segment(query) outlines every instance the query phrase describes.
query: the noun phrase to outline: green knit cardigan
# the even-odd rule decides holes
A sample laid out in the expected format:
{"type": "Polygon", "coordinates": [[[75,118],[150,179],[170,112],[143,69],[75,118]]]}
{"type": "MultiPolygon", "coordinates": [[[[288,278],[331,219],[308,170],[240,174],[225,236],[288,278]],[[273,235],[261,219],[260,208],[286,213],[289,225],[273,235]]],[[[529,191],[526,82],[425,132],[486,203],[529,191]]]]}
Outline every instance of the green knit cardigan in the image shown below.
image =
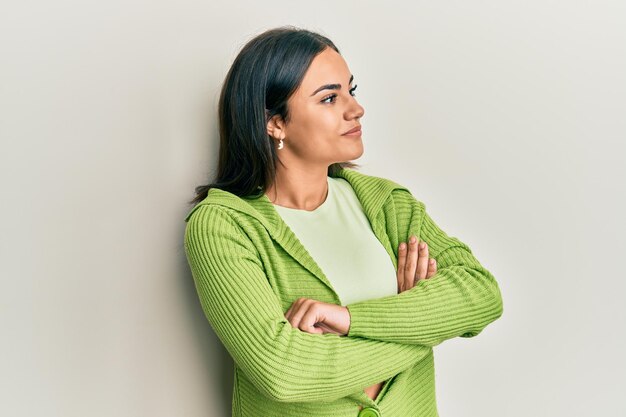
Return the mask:
{"type": "Polygon", "coordinates": [[[437,417],[433,347],[450,338],[475,336],[503,313],[503,303],[498,284],[491,273],[481,265],[467,245],[439,228],[426,212],[424,203],[416,200],[408,189],[390,180],[345,168],[336,175],[348,181],[354,190],[377,238],[386,250],[397,270],[398,245],[413,235],[428,244],[429,256],[437,261],[437,274],[426,280],[421,280],[411,289],[395,295],[347,304],[352,322],[347,335],[307,333],[291,326],[284,315],[294,301],[301,297],[342,305],[331,283],[264,194],[259,198],[241,197],[217,188],[210,189],[207,197],[188,212],[184,241],[185,251],[203,311],[210,325],[234,360],[233,417],[356,417],[362,405],[361,415],[389,417],[437,417]],[[376,399],[368,398],[363,389],[381,381],[386,381],[376,399]]]}

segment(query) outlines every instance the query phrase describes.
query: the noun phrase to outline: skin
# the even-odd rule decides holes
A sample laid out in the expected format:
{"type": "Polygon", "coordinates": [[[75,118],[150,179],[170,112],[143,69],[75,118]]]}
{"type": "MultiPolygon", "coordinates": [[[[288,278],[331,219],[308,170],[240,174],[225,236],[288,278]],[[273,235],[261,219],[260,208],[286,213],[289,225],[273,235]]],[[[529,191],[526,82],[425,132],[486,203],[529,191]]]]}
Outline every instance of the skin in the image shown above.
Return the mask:
{"type": "MultiPolygon", "coordinates": [[[[346,307],[305,298],[299,298],[291,306],[285,314],[285,316],[293,327],[296,327],[305,332],[321,334],[330,333],[346,336],[349,332],[350,322],[350,314],[346,307]]],[[[409,242],[400,244],[398,254],[398,264],[397,275],[398,293],[411,289],[421,280],[430,278],[436,274],[437,268],[435,259],[429,257],[427,242],[420,242],[419,246],[415,236],[411,236],[409,242]]],[[[382,388],[384,380],[364,389],[365,394],[375,400],[382,388]]],[[[358,406],[359,411],[364,407],[358,406]]]]}
{"type": "MultiPolygon", "coordinates": [[[[277,149],[279,161],[274,182],[265,192],[272,203],[286,207],[311,211],[320,206],[326,200],[328,166],[334,163],[358,159],[363,153],[363,144],[361,136],[344,136],[345,132],[361,124],[360,120],[364,114],[364,108],[357,102],[351,81],[351,73],[343,57],[329,47],[315,57],[305,74],[301,84],[287,102],[291,118],[288,124],[277,115],[267,122],[267,132],[278,148],[279,141],[283,139],[283,149],[277,149]],[[328,84],[339,84],[340,88],[315,91],[328,84]]],[[[305,298],[298,298],[284,315],[292,326],[309,333],[321,334],[330,333],[347,336],[350,326],[350,314],[346,307],[305,298]]],[[[436,273],[436,264],[432,258],[429,263],[428,246],[422,241],[419,249],[416,237],[411,235],[408,245],[402,243],[399,248],[397,277],[398,293],[411,289],[422,279],[428,279],[436,273]]],[[[376,399],[384,381],[364,389],[369,398],[376,399]]]]}
{"type": "Polygon", "coordinates": [[[359,158],[364,152],[362,138],[358,136],[342,136],[343,133],[361,124],[360,120],[364,113],[364,109],[349,90],[353,85],[349,83],[351,73],[344,59],[330,47],[315,57],[308,69],[299,87],[290,98],[288,104],[291,120],[287,123],[277,115],[268,122],[267,133],[272,137],[277,148],[279,141],[283,138],[283,148],[277,151],[280,162],[277,166],[275,182],[265,191],[268,198],[275,204],[287,207],[311,211],[318,207],[325,201],[327,194],[327,174],[329,165],[340,162],[359,158]],[[340,89],[332,90],[326,89],[310,95],[317,89],[323,85],[335,83],[341,85],[340,89]]]}

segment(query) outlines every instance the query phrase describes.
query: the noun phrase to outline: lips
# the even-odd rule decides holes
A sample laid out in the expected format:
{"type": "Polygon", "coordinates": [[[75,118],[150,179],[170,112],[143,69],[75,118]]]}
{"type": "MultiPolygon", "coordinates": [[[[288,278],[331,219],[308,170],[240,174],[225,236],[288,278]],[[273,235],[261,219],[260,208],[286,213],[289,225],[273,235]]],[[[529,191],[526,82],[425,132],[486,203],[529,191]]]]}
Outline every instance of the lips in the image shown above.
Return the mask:
{"type": "Polygon", "coordinates": [[[356,132],[361,130],[361,125],[359,125],[350,130],[342,134],[344,135],[356,132]]]}

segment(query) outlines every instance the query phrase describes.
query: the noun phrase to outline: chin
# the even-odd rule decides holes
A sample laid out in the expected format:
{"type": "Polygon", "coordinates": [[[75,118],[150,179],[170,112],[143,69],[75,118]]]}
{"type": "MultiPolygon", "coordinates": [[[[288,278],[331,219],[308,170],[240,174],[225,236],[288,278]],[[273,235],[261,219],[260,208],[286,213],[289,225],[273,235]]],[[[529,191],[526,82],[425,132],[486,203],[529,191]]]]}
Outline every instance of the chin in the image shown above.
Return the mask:
{"type": "Polygon", "coordinates": [[[350,151],[346,152],[346,158],[343,159],[345,160],[351,160],[356,159],[362,156],[364,152],[364,147],[362,142],[360,139],[351,147],[350,151]]]}

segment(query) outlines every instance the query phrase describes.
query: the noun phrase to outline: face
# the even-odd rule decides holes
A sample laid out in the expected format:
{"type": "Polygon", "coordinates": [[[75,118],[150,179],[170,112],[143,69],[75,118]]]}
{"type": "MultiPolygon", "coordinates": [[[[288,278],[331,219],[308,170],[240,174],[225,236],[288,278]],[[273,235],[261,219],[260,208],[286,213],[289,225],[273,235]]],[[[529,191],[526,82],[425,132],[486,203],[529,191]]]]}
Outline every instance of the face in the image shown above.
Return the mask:
{"type": "Polygon", "coordinates": [[[299,87],[289,99],[288,104],[290,115],[289,124],[275,118],[268,123],[268,134],[273,137],[275,146],[283,138],[283,148],[277,151],[281,160],[298,160],[302,163],[327,167],[333,163],[357,159],[363,152],[363,145],[361,135],[343,135],[349,130],[361,125],[360,119],[364,114],[364,108],[356,101],[352,75],[343,57],[331,48],[328,48],[315,57],[307,71],[299,87]]]}

